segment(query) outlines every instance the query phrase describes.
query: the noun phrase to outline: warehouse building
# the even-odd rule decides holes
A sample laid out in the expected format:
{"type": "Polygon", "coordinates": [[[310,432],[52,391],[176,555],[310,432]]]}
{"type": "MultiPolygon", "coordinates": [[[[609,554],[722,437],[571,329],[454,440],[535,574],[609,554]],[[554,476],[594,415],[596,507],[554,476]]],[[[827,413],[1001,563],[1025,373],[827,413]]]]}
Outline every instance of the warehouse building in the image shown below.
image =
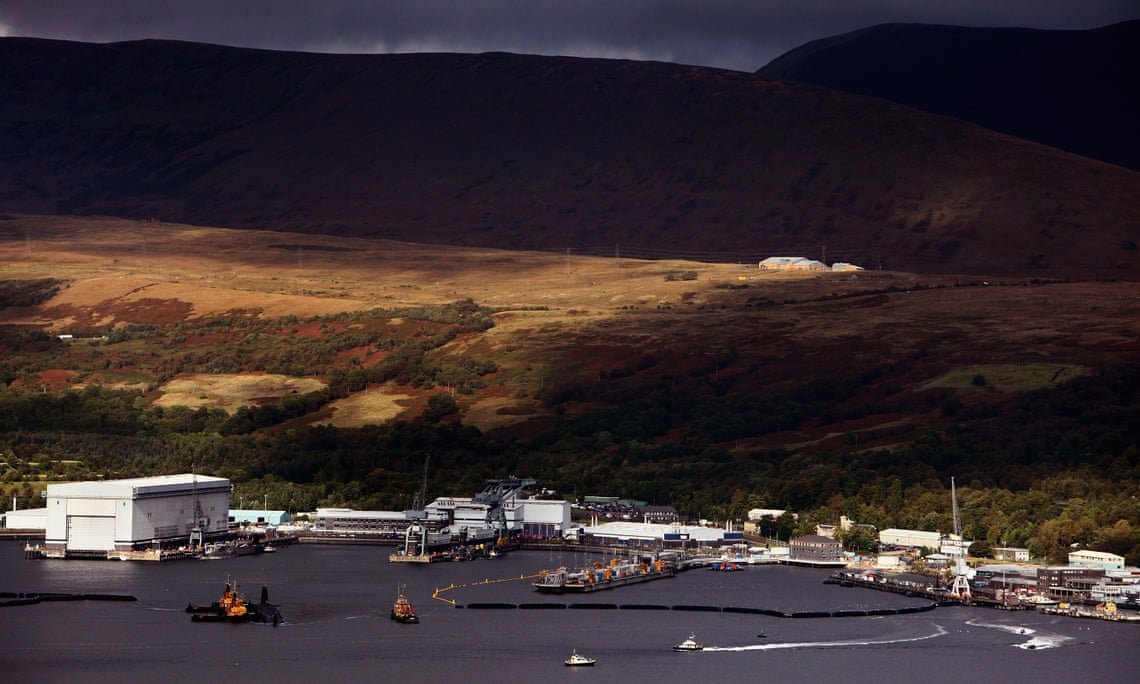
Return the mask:
{"type": "Polygon", "coordinates": [[[1125,557],[1115,554],[1090,550],[1079,550],[1068,554],[1069,566],[1076,568],[1098,568],[1106,570],[1123,570],[1125,557]]]}
{"type": "Polygon", "coordinates": [[[890,528],[879,531],[879,543],[886,548],[928,548],[934,550],[940,549],[942,537],[941,533],[925,531],[890,528]]]}
{"type": "Polygon", "coordinates": [[[822,535],[805,535],[789,540],[790,561],[807,565],[829,566],[834,565],[846,565],[846,560],[841,542],[822,535]]]}
{"type": "Polygon", "coordinates": [[[571,526],[571,505],[568,501],[511,498],[500,505],[490,504],[467,497],[448,497],[437,499],[425,506],[423,512],[362,510],[331,508],[318,509],[312,531],[313,536],[375,538],[383,540],[403,540],[407,528],[414,520],[432,533],[445,534],[457,541],[469,542],[493,538],[502,531],[532,539],[545,538],[560,538],[571,526]]]}
{"type": "Polygon", "coordinates": [[[188,544],[195,529],[200,530],[204,540],[224,535],[227,531],[230,485],[229,479],[185,473],[181,474],[105,481],[47,485],[47,523],[45,532],[44,555],[48,557],[113,557],[117,553],[150,548],[188,544]]]}
{"type": "Polygon", "coordinates": [[[656,548],[701,548],[728,544],[743,543],[743,534],[722,528],[675,524],[665,524],[630,522],[623,521],[599,523],[596,519],[591,524],[578,529],[576,535],[578,541],[586,543],[595,543],[656,548]]]}
{"type": "Polygon", "coordinates": [[[15,530],[40,531],[46,530],[47,512],[45,508],[29,508],[31,509],[10,510],[0,517],[0,527],[15,530]]]}

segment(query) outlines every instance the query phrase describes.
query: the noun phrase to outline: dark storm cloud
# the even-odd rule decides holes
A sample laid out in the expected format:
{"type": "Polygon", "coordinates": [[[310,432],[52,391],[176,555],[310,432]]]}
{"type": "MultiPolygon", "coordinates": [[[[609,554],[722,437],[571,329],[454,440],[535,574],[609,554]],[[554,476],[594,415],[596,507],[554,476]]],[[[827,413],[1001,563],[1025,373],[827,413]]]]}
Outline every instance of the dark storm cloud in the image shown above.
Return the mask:
{"type": "Polygon", "coordinates": [[[1064,29],[1092,28],[1140,16],[1135,0],[942,0],[245,0],[0,0],[0,36],[29,36],[95,42],[161,38],[260,48],[322,52],[475,52],[490,51],[647,59],[753,71],[787,50],[811,40],[885,22],[909,22],[1064,29]]]}

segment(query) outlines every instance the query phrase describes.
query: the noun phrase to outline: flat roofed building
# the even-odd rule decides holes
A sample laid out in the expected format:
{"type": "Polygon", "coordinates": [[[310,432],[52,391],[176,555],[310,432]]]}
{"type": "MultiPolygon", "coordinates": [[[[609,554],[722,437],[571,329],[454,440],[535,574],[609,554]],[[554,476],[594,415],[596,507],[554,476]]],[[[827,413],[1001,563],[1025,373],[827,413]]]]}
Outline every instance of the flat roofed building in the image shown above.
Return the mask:
{"type": "Polygon", "coordinates": [[[993,553],[994,559],[998,561],[1017,562],[1028,562],[1030,559],[1030,554],[1028,548],[1012,547],[996,547],[992,549],[993,553]]]}
{"type": "Polygon", "coordinates": [[[790,558],[794,560],[814,562],[836,562],[845,560],[842,545],[839,541],[820,535],[807,535],[795,538],[789,541],[790,558]]]}
{"type": "Polygon", "coordinates": [[[879,538],[880,544],[889,546],[939,549],[942,536],[939,532],[933,532],[890,528],[879,531],[879,538]]]}
{"type": "Polygon", "coordinates": [[[174,475],[48,485],[44,552],[50,556],[106,556],[115,551],[127,551],[188,542],[193,531],[199,529],[205,539],[227,533],[230,486],[229,479],[185,473],[174,475]]]}
{"type": "Polygon", "coordinates": [[[322,535],[401,537],[414,519],[433,531],[448,531],[459,536],[465,531],[493,531],[496,524],[505,523],[507,530],[531,530],[530,536],[559,536],[571,527],[571,504],[563,500],[515,499],[503,504],[502,520],[492,520],[496,515],[494,506],[476,501],[468,497],[444,497],[427,504],[423,512],[362,510],[335,508],[318,508],[312,531],[322,535]]]}
{"type": "Polygon", "coordinates": [[[508,506],[507,519],[512,528],[521,528],[524,537],[548,539],[561,537],[572,528],[571,509],[570,502],[563,500],[535,499],[522,499],[514,502],[508,506]]]}
{"type": "Polygon", "coordinates": [[[228,513],[228,522],[235,524],[272,525],[276,526],[291,522],[293,517],[288,511],[260,509],[231,509],[228,513]]]}
{"type": "Polygon", "coordinates": [[[644,522],[648,522],[660,524],[672,524],[682,522],[681,517],[678,511],[672,506],[651,506],[640,507],[639,511],[642,515],[644,522]]]}
{"type": "Polygon", "coordinates": [[[633,545],[653,546],[664,545],[702,546],[723,543],[728,539],[726,529],[674,524],[665,524],[619,521],[582,527],[583,534],[590,538],[600,541],[633,545]]]}
{"type": "MultiPolygon", "coordinates": [[[[405,511],[358,510],[338,508],[319,508],[316,513],[312,531],[320,535],[345,536],[374,536],[394,539],[402,537],[412,520],[405,511]]],[[[448,517],[435,515],[427,517],[423,520],[430,529],[437,529],[446,525],[448,517]]]]}
{"type": "Polygon", "coordinates": [[[1099,568],[1107,570],[1121,570],[1124,566],[1124,558],[1118,555],[1109,553],[1090,550],[1081,550],[1073,552],[1068,555],[1069,565],[1073,567],[1086,568],[1099,568]]]}
{"type": "Polygon", "coordinates": [[[1101,568],[1086,568],[1066,566],[1052,566],[1036,568],[1037,592],[1057,598],[1070,598],[1078,595],[1088,587],[1103,580],[1105,576],[1105,570],[1101,568]]]}
{"type": "Polygon", "coordinates": [[[46,530],[47,516],[47,508],[32,508],[8,511],[3,517],[3,527],[15,530],[37,530],[41,531],[46,530]]]}

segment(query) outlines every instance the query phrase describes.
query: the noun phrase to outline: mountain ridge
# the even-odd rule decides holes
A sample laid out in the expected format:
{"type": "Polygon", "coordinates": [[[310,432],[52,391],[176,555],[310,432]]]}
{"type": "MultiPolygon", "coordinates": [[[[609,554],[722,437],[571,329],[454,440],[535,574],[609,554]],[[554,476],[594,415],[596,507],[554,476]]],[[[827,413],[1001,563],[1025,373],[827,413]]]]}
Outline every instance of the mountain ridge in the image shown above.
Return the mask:
{"type": "Polygon", "coordinates": [[[1140,169],[1140,136],[1135,135],[1133,123],[1140,115],[1140,95],[1128,85],[1140,81],[1140,67],[1135,57],[1135,45],[1140,44],[1140,19],[1087,30],[1047,30],[1012,27],[977,27],[897,23],[877,25],[813,41],[785,53],[755,72],[761,76],[796,80],[893,101],[933,113],[964,119],[991,129],[1135,170],[1140,169]]]}
{"type": "Polygon", "coordinates": [[[1140,268],[1139,176],[1133,172],[880,100],[738,72],[661,63],[505,54],[319,55],[152,41],[100,45],[0,38],[0,149],[0,211],[97,215],[475,246],[743,261],[779,254],[826,255],[872,268],[1020,276],[1133,278],[1140,268]]]}

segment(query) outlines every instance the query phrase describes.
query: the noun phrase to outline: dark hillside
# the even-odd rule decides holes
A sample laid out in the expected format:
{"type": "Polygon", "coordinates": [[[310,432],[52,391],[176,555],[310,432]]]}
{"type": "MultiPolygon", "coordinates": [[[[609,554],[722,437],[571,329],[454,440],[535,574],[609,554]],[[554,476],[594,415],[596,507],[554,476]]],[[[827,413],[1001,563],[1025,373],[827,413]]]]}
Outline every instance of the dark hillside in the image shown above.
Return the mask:
{"type": "Polygon", "coordinates": [[[325,55],[261,51],[159,41],[100,45],[8,38],[0,40],[0,211],[112,216],[437,243],[698,259],[737,262],[779,254],[821,255],[866,266],[928,272],[1038,276],[1134,278],[1140,271],[1140,177],[1136,173],[876,99],[741,73],[660,63],[489,54],[325,55]]]}
{"type": "Polygon", "coordinates": [[[1140,20],[1084,31],[1054,31],[1012,28],[979,28],[908,24],[881,25],[809,43],[782,56],[756,72],[765,77],[791,79],[891,100],[931,112],[972,121],[988,128],[1133,169],[1140,169],[1140,139],[1135,126],[1140,117],[1140,20]]]}

